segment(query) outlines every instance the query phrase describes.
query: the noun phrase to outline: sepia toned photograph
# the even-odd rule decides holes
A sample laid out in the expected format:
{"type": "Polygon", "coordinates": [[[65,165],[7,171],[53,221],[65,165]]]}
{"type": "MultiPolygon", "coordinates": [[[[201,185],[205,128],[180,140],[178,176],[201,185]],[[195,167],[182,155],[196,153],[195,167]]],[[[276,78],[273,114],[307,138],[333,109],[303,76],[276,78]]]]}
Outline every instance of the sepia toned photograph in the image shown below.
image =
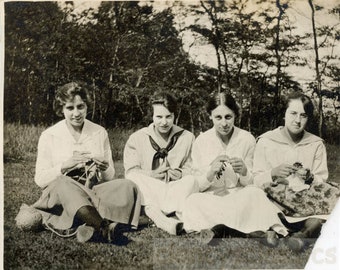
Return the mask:
{"type": "Polygon", "coordinates": [[[335,270],[340,268],[340,24],[340,2],[336,0],[226,0],[78,1],[2,1],[0,9],[3,74],[1,80],[3,157],[2,162],[2,269],[292,269],[320,269],[335,270]]]}

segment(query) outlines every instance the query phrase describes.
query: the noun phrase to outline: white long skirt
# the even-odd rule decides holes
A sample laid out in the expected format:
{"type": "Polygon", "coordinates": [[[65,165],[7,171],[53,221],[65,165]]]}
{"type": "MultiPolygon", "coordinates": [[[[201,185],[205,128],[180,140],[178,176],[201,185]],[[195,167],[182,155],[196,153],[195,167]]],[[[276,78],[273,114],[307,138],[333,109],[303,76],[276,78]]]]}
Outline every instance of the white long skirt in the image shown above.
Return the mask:
{"type": "Polygon", "coordinates": [[[288,234],[287,230],[281,221],[278,215],[280,211],[266,196],[263,190],[254,186],[247,186],[235,192],[222,196],[218,196],[206,193],[200,193],[194,194],[188,197],[183,208],[182,217],[184,224],[184,228],[187,232],[198,231],[205,229],[210,229],[216,225],[223,224],[231,228],[244,233],[248,233],[256,231],[266,231],[272,229],[284,236],[288,234]]]}
{"type": "Polygon", "coordinates": [[[176,181],[166,182],[153,178],[137,172],[132,172],[128,174],[127,173],[126,178],[134,182],[138,187],[141,192],[141,204],[144,206],[154,206],[161,210],[165,214],[169,214],[175,212],[180,219],[184,204],[188,196],[199,191],[199,188],[197,183],[193,176],[189,175],[182,178],[176,181]]]}

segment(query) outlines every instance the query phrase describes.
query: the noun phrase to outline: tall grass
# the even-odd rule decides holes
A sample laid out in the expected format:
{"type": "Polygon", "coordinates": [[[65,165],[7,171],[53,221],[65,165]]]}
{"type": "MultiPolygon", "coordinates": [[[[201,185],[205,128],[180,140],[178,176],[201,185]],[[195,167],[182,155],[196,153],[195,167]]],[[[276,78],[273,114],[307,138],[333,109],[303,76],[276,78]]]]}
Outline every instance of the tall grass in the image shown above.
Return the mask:
{"type": "MultiPolygon", "coordinates": [[[[4,161],[6,162],[16,160],[35,160],[36,156],[38,140],[41,133],[46,127],[42,126],[34,126],[4,123],[4,161]]],[[[112,155],[114,161],[121,161],[123,158],[123,152],[125,144],[128,138],[135,130],[116,128],[114,129],[108,129],[108,132],[111,145],[112,155]]],[[[337,145],[326,144],[329,173],[329,180],[340,183],[340,158],[339,151],[340,147],[337,145]]]]}
{"type": "Polygon", "coordinates": [[[3,152],[5,162],[13,160],[34,160],[36,156],[38,142],[41,132],[47,127],[41,126],[22,125],[13,123],[4,123],[4,154],[3,152]]]}
{"type": "Polygon", "coordinates": [[[114,129],[108,129],[109,139],[111,144],[112,156],[114,161],[121,160],[123,159],[123,153],[126,142],[131,134],[136,130],[128,129],[129,130],[126,129],[116,128],[114,129]]]}
{"type": "MultiPolygon", "coordinates": [[[[22,125],[14,123],[4,123],[4,162],[19,160],[28,160],[30,161],[35,160],[36,157],[38,141],[41,134],[47,127],[46,126],[42,126],[22,125]]],[[[123,152],[125,144],[129,136],[135,130],[113,129],[109,129],[108,132],[111,145],[113,160],[122,160],[123,156],[123,152]]]]}

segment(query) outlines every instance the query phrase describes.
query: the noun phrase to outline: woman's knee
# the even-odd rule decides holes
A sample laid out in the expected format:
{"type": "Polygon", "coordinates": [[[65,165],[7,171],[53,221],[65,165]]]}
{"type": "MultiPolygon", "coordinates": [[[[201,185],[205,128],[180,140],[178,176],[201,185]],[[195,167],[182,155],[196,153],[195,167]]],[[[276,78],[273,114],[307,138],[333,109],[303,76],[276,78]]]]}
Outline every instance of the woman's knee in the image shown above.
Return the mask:
{"type": "Polygon", "coordinates": [[[123,188],[127,190],[131,190],[135,191],[138,190],[138,186],[132,181],[128,179],[123,178],[121,179],[114,180],[116,183],[117,184],[122,188],[123,188]]]}
{"type": "Polygon", "coordinates": [[[243,195],[257,199],[262,197],[266,197],[266,195],[264,191],[260,188],[255,186],[248,186],[242,189],[243,195]]]}
{"type": "Polygon", "coordinates": [[[187,205],[196,205],[203,201],[204,201],[204,194],[200,193],[195,193],[190,195],[186,198],[185,203],[187,205]]]}
{"type": "Polygon", "coordinates": [[[65,189],[67,191],[71,190],[74,185],[75,184],[71,181],[75,181],[69,177],[65,176],[59,176],[55,181],[55,186],[54,188],[56,192],[59,192],[64,193],[65,189]]]}
{"type": "Polygon", "coordinates": [[[186,175],[188,176],[184,176],[181,180],[181,185],[182,185],[187,188],[192,190],[198,192],[199,188],[198,184],[195,178],[191,175],[186,175]]]}

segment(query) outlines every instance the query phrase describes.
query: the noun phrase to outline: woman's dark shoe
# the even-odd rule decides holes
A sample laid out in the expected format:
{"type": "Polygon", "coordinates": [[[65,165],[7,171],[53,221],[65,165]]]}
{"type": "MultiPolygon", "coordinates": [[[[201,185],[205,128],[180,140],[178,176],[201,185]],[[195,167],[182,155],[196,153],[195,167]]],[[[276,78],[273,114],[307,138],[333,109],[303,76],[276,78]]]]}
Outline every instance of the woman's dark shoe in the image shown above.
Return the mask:
{"type": "Polygon", "coordinates": [[[181,235],[185,233],[184,226],[185,225],[181,222],[179,222],[178,224],[177,222],[176,229],[176,235],[181,235]]]}
{"type": "Polygon", "coordinates": [[[300,252],[301,251],[306,247],[306,243],[304,237],[304,235],[300,232],[292,234],[286,241],[286,246],[287,244],[288,248],[296,252],[300,252]]]}
{"type": "Polygon", "coordinates": [[[276,232],[271,230],[265,232],[261,231],[256,231],[248,234],[249,238],[253,238],[260,241],[263,244],[269,247],[274,247],[278,246],[279,242],[279,238],[276,232]]]}
{"type": "Polygon", "coordinates": [[[219,242],[218,238],[219,239],[220,239],[232,236],[237,237],[239,232],[230,228],[223,224],[220,224],[216,225],[210,229],[205,229],[200,232],[199,242],[202,244],[217,245],[219,242]]]}
{"type": "Polygon", "coordinates": [[[118,223],[114,222],[104,222],[101,227],[100,231],[100,235],[103,239],[106,242],[110,243],[114,243],[119,233],[118,230],[118,223]]]}
{"type": "Polygon", "coordinates": [[[316,218],[310,218],[305,221],[304,227],[301,231],[305,234],[306,238],[317,238],[320,234],[324,221],[320,219],[316,218]]]}
{"type": "Polygon", "coordinates": [[[265,245],[269,246],[270,247],[274,247],[278,246],[279,242],[279,238],[276,232],[274,231],[267,231],[266,234],[266,240],[265,245]]]}
{"type": "Polygon", "coordinates": [[[139,217],[139,221],[138,226],[140,228],[146,227],[150,227],[153,223],[154,224],[152,220],[146,215],[142,215],[139,217]]]}
{"type": "Polygon", "coordinates": [[[308,246],[310,241],[308,240],[317,238],[320,234],[323,223],[323,220],[315,218],[310,218],[305,221],[305,222],[304,226],[301,231],[294,233],[287,239],[286,243],[289,248],[294,251],[299,252],[303,250],[308,246]]]}

